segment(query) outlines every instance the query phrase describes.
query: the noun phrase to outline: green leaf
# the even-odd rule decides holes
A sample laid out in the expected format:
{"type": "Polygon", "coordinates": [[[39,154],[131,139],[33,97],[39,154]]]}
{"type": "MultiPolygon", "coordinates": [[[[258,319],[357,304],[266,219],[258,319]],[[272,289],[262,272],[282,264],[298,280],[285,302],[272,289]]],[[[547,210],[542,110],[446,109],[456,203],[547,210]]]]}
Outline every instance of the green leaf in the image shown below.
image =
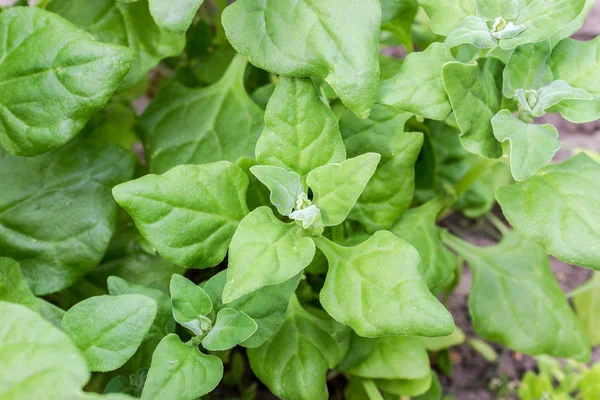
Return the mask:
{"type": "Polygon", "coordinates": [[[598,256],[600,252],[600,191],[600,165],[584,154],[580,154],[562,163],[548,166],[539,171],[539,175],[519,183],[498,189],[496,196],[504,214],[513,227],[523,235],[541,244],[548,253],[568,263],[600,270],[600,262],[598,256]]]}
{"type": "Polygon", "coordinates": [[[431,20],[431,28],[433,32],[439,35],[447,36],[453,31],[459,27],[464,18],[470,15],[475,15],[477,10],[477,5],[476,0],[417,0],[423,8],[431,20]]]}
{"type": "Polygon", "coordinates": [[[84,359],[69,338],[61,331],[46,321],[37,313],[22,305],[0,301],[0,313],[2,320],[0,327],[0,373],[2,380],[0,387],[0,398],[5,399],[66,399],[73,398],[75,393],[79,392],[90,376],[84,359]]]}
{"type": "Polygon", "coordinates": [[[578,318],[588,339],[591,346],[595,346],[600,344],[600,274],[595,273],[590,280],[575,290],[572,299],[576,312],[578,318]]]}
{"type": "Polygon", "coordinates": [[[584,400],[592,400],[598,398],[600,395],[600,365],[596,364],[591,367],[589,371],[587,371],[579,383],[579,387],[581,398],[584,400]]]}
{"type": "Polygon", "coordinates": [[[429,119],[444,120],[452,111],[444,86],[441,72],[443,64],[455,60],[447,47],[440,43],[433,43],[425,51],[412,53],[408,55],[394,76],[382,82],[379,94],[378,102],[392,106],[401,110],[408,111],[429,119]]]}
{"type": "Polygon", "coordinates": [[[586,0],[532,0],[527,2],[519,11],[518,17],[513,22],[515,26],[523,25],[525,28],[521,33],[514,37],[501,40],[499,45],[504,49],[511,49],[521,44],[538,42],[549,38],[557,32],[577,18],[584,8],[586,0]]]}
{"type": "Polygon", "coordinates": [[[437,375],[432,371],[432,378],[431,385],[427,391],[421,395],[415,396],[413,400],[442,400],[443,390],[442,386],[437,375]]]}
{"type": "Polygon", "coordinates": [[[170,334],[161,341],[153,355],[151,364],[142,393],[141,400],[154,400],[171,399],[194,400],[210,392],[217,386],[223,375],[223,366],[221,361],[218,357],[201,353],[196,346],[185,344],[174,334],[170,334]]]}
{"type": "Polygon", "coordinates": [[[122,79],[132,66],[133,53],[124,47],[95,42],[94,37],[59,17],[40,8],[28,7],[14,7],[0,13],[0,31],[4,32],[4,41],[0,49],[0,144],[13,155],[34,156],[63,145],[80,132],[92,115],[106,104],[122,79]]]}
{"type": "Polygon", "coordinates": [[[479,58],[476,64],[464,64],[457,62],[451,62],[444,65],[443,70],[444,84],[450,100],[458,126],[462,134],[460,138],[465,149],[472,153],[491,158],[499,158],[502,153],[502,147],[494,137],[491,123],[491,119],[501,109],[502,93],[502,71],[505,64],[494,58],[479,58]]]}
{"type": "MultiPolygon", "coordinates": [[[[280,284],[267,286],[261,288],[253,292],[243,296],[227,304],[227,308],[231,308],[237,310],[246,314],[256,322],[257,326],[257,331],[240,345],[251,348],[260,346],[275,333],[283,321],[291,297],[297,287],[302,274],[300,273],[294,277],[280,284]]],[[[205,285],[204,288],[211,298],[215,310],[218,311],[226,307],[222,302],[222,292],[227,280],[227,272],[223,271],[213,276],[205,285]]]]}
{"type": "Polygon", "coordinates": [[[267,106],[265,113],[265,129],[256,146],[256,159],[262,164],[277,166],[298,173],[304,180],[309,172],[316,168],[327,164],[341,162],[345,160],[346,155],[335,115],[330,109],[320,98],[315,85],[310,79],[303,79],[280,77],[278,84],[267,106]]]}
{"type": "Polygon", "coordinates": [[[40,298],[36,298],[37,306],[39,308],[39,312],[42,317],[51,323],[57,328],[62,329],[61,321],[66,311],[45,300],[40,298]]]}
{"type": "Polygon", "coordinates": [[[122,366],[135,352],[148,332],[153,322],[157,312],[157,304],[153,299],[140,295],[127,294],[115,296],[97,296],[81,301],[67,311],[62,320],[63,330],[71,337],[83,354],[91,370],[104,372],[114,370],[122,366]]]}
{"type": "Polygon", "coordinates": [[[578,88],[574,88],[564,81],[560,80],[556,80],[537,91],[534,100],[534,104],[529,104],[527,97],[522,90],[517,90],[517,97],[520,106],[522,106],[535,117],[539,117],[543,116],[546,110],[564,100],[593,100],[593,98],[586,90],[578,88]]]}
{"type": "Polygon", "coordinates": [[[575,123],[581,123],[593,121],[600,119],[600,83],[597,78],[600,73],[600,62],[597,55],[600,51],[600,36],[590,41],[578,41],[571,39],[566,39],[560,42],[553,50],[548,63],[554,75],[554,79],[561,79],[576,88],[583,88],[593,96],[593,101],[581,100],[565,100],[556,105],[552,111],[559,112],[566,119],[575,123]]]}
{"type": "Polygon", "coordinates": [[[430,371],[429,358],[426,350],[420,339],[415,337],[395,336],[390,336],[377,339],[375,347],[369,357],[359,364],[348,371],[352,375],[364,378],[379,379],[421,379],[430,376],[430,371]]]}
{"type": "Polygon", "coordinates": [[[184,33],[190,26],[193,20],[193,19],[204,0],[178,0],[166,2],[162,0],[149,0],[149,10],[154,20],[159,27],[165,30],[177,33],[184,33]]]}
{"type": "Polygon", "coordinates": [[[519,0],[477,0],[477,16],[486,21],[494,21],[496,18],[501,17],[506,20],[511,20],[517,18],[519,11],[519,0]]]}
{"type": "Polygon", "coordinates": [[[140,119],[140,124],[144,133],[144,142],[150,171],[154,173],[163,173],[176,166],[184,164],[204,164],[224,160],[235,162],[241,157],[253,157],[256,143],[263,128],[263,112],[251,99],[245,90],[243,78],[247,62],[239,55],[233,60],[225,74],[217,83],[204,88],[190,89],[176,82],[171,83],[155,97],[140,119]]]}
{"type": "Polygon", "coordinates": [[[120,90],[130,89],[147,77],[147,73],[158,64],[162,58],[179,55],[185,46],[185,36],[168,32],[158,27],[151,16],[147,0],[143,0],[131,3],[127,3],[117,0],[94,0],[93,4],[86,0],[50,0],[46,6],[47,10],[60,15],[76,25],[92,34],[97,41],[105,43],[111,43],[128,47],[136,53],[131,69],[120,84],[120,90]]]}
{"type": "Polygon", "coordinates": [[[367,380],[356,378],[351,377],[348,382],[344,391],[345,399],[350,400],[383,400],[384,398],[375,384],[372,380],[367,380]]]}
{"type": "Polygon", "coordinates": [[[469,311],[473,321],[474,328],[478,335],[487,340],[498,342],[514,350],[533,355],[547,354],[559,357],[570,357],[586,360],[590,355],[590,349],[580,324],[569,305],[565,296],[550,269],[548,256],[538,244],[512,231],[496,246],[480,248],[471,245],[449,234],[444,237],[447,244],[465,258],[473,272],[473,281],[468,301],[469,311]]]}
{"type": "Polygon", "coordinates": [[[545,397],[554,393],[553,382],[552,384],[551,378],[544,374],[537,375],[532,371],[527,371],[522,380],[519,386],[518,393],[519,397],[524,400],[536,400],[545,397]]]}
{"type": "Polygon", "coordinates": [[[349,112],[344,113],[340,121],[340,128],[344,136],[344,141],[349,156],[353,157],[370,152],[376,152],[382,157],[375,172],[347,218],[357,220],[363,224],[369,232],[390,228],[400,215],[406,211],[413,199],[415,183],[415,164],[420,153],[423,141],[423,133],[404,132],[404,123],[413,115],[384,105],[376,105],[367,120],[361,120],[349,112]]]}
{"type": "Polygon", "coordinates": [[[566,38],[570,37],[575,33],[580,30],[584,23],[588,15],[595,4],[595,0],[586,0],[584,6],[582,10],[577,17],[567,25],[553,35],[550,39],[553,47],[561,41],[566,38]]]}
{"type": "Polygon", "coordinates": [[[134,163],[132,155],[114,146],[99,145],[78,139],[50,153],[31,158],[21,158],[0,152],[0,251],[2,255],[17,260],[34,293],[40,295],[56,292],[69,286],[97,265],[105,253],[114,230],[117,207],[110,195],[110,187],[132,178],[134,163]]]}
{"type": "Polygon", "coordinates": [[[334,0],[323,2],[284,0],[266,3],[258,0],[241,0],[227,7],[223,13],[222,20],[228,40],[237,51],[245,56],[256,66],[278,75],[301,77],[316,76],[326,80],[348,108],[361,117],[366,118],[375,102],[379,85],[378,47],[381,21],[381,6],[377,0],[365,0],[360,3],[348,3],[344,0],[334,0]]]}
{"type": "Polygon", "coordinates": [[[228,303],[265,286],[283,283],[297,274],[310,264],[315,252],[315,246],[311,238],[306,236],[304,230],[295,223],[285,224],[277,219],[269,207],[259,207],[243,219],[233,237],[229,252],[229,263],[227,271],[227,283],[224,288],[223,295],[223,302],[228,303]]]}
{"type": "Polygon", "coordinates": [[[445,202],[439,199],[434,199],[420,206],[409,210],[396,222],[390,230],[397,236],[412,245],[419,253],[421,259],[420,268],[420,272],[424,280],[429,288],[440,287],[449,281],[452,277],[455,264],[455,257],[440,241],[438,228],[436,222],[439,214],[446,206],[445,202]]]}
{"type": "Polygon", "coordinates": [[[300,194],[304,193],[304,189],[301,183],[299,175],[294,172],[290,172],[283,168],[272,166],[262,166],[259,165],[249,168],[253,175],[257,177],[259,181],[269,188],[270,192],[270,201],[277,209],[280,214],[284,216],[289,216],[293,209],[300,194]]]}
{"type": "Polygon", "coordinates": [[[454,331],[451,335],[438,337],[422,337],[420,338],[425,347],[429,351],[438,351],[446,349],[459,345],[465,342],[466,337],[463,331],[457,326],[456,326],[454,331]]]}
{"type": "Polygon", "coordinates": [[[303,309],[295,297],[293,297],[284,321],[279,330],[271,339],[258,348],[248,349],[248,356],[252,370],[257,377],[269,388],[272,393],[281,398],[309,400],[326,400],[328,396],[326,381],[326,374],[328,370],[336,366],[344,355],[348,342],[347,330],[342,326],[331,319],[321,319],[303,309]]]}
{"type": "Polygon", "coordinates": [[[397,396],[409,396],[413,397],[421,395],[428,391],[432,384],[432,378],[435,373],[431,372],[426,377],[417,379],[404,379],[388,380],[378,379],[374,381],[375,383],[383,392],[397,396]]]}
{"type": "Polygon", "coordinates": [[[118,203],[132,216],[139,231],[163,257],[181,266],[201,268],[212,267],[221,262],[225,256],[232,237],[239,223],[248,212],[246,204],[246,192],[248,184],[248,178],[240,168],[226,161],[203,165],[187,165],[175,167],[163,175],[146,175],[138,179],[116,186],[113,190],[113,195],[118,203]]]}
{"type": "Polygon", "coordinates": [[[38,311],[39,307],[36,297],[33,295],[25,278],[22,274],[20,268],[19,263],[12,259],[8,258],[0,257],[0,301],[4,301],[14,303],[21,304],[35,311],[38,311]]]}
{"type": "Polygon", "coordinates": [[[315,238],[318,248],[326,255],[329,262],[329,268],[324,286],[320,294],[321,303],[326,311],[336,320],[353,328],[362,337],[376,337],[392,335],[442,336],[451,334],[454,328],[452,317],[430,292],[420,274],[420,258],[418,252],[408,243],[385,231],[379,231],[364,242],[354,247],[342,247],[324,238],[315,238]]]}
{"type": "Polygon", "coordinates": [[[456,47],[465,44],[469,44],[478,48],[487,49],[496,46],[497,42],[485,21],[475,16],[468,16],[461,22],[460,27],[450,33],[445,40],[444,44],[449,47],[456,47]]]}
{"type": "Polygon", "coordinates": [[[550,124],[538,125],[528,124],[514,117],[510,111],[506,110],[502,110],[492,118],[492,124],[494,131],[494,135],[499,142],[510,141],[510,164],[512,175],[516,181],[522,181],[532,176],[541,168],[548,164],[561,146],[561,142],[558,138],[558,132],[554,126],[550,124]]]}
{"type": "Polygon", "coordinates": [[[223,308],[218,312],[216,322],[214,326],[202,340],[202,346],[208,350],[213,351],[223,351],[234,347],[248,339],[257,331],[257,324],[253,319],[243,312],[230,308],[223,308]]]}
{"type": "Polygon", "coordinates": [[[176,322],[192,331],[196,335],[200,335],[206,332],[207,328],[203,325],[209,322],[205,319],[213,309],[211,300],[207,293],[201,288],[188,279],[180,275],[173,275],[170,285],[170,290],[172,303],[173,315],[176,322]]]}
{"type": "Polygon", "coordinates": [[[313,202],[321,211],[324,226],[336,226],[344,221],[362,193],[375,171],[381,157],[378,153],[367,153],[336,164],[329,164],[315,169],[308,174],[307,183],[312,190],[314,195],[313,202]]]}
{"type": "Polygon", "coordinates": [[[547,63],[552,51],[549,40],[536,43],[520,45],[513,51],[503,72],[503,92],[504,96],[511,98],[515,96],[518,89],[529,90],[536,90],[551,83],[553,79],[553,73],[547,63]]]}
{"type": "Polygon", "coordinates": [[[382,23],[386,23],[395,19],[402,18],[405,14],[418,7],[418,4],[416,0],[381,0],[382,16],[382,23]]]}

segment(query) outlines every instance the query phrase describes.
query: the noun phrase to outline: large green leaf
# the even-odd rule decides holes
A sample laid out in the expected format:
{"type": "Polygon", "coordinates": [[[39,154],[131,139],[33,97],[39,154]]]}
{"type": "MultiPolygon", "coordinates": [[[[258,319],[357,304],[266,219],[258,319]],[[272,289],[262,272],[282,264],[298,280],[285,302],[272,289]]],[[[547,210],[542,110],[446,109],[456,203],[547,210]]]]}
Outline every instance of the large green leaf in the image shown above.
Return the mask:
{"type": "Polygon", "coordinates": [[[313,202],[320,210],[324,226],[334,226],[340,224],[344,221],[362,193],[370,179],[375,172],[381,156],[376,153],[366,153],[337,164],[330,164],[317,168],[310,172],[307,178],[307,183],[312,190],[314,195],[313,202]]]}
{"type": "Polygon", "coordinates": [[[223,374],[223,366],[221,361],[218,357],[201,353],[198,348],[190,343],[184,344],[176,334],[170,334],[160,342],[152,357],[152,362],[143,389],[141,399],[146,400],[178,399],[183,400],[194,400],[212,391],[219,383],[223,374]]]}
{"type": "Polygon", "coordinates": [[[455,61],[450,51],[444,44],[434,43],[424,51],[409,54],[393,77],[382,82],[379,94],[378,102],[392,106],[401,110],[408,111],[429,119],[444,120],[452,111],[444,85],[441,72],[444,64],[451,61],[455,61]]]}
{"type": "Polygon", "coordinates": [[[536,43],[520,45],[513,51],[503,72],[503,95],[510,98],[515,96],[518,89],[529,90],[537,90],[553,81],[553,74],[547,62],[552,52],[552,48],[549,41],[544,41],[536,43]]]}
{"type": "Polygon", "coordinates": [[[307,236],[303,229],[294,222],[286,224],[277,219],[269,207],[259,207],[242,220],[231,242],[229,253],[229,263],[227,271],[227,283],[224,288],[223,295],[223,302],[228,303],[265,286],[283,283],[299,273],[312,261],[315,251],[315,246],[311,238],[307,236]]]}
{"type": "Polygon", "coordinates": [[[202,346],[208,350],[213,351],[222,351],[230,349],[250,338],[257,331],[257,324],[253,319],[243,312],[230,308],[223,308],[218,312],[215,324],[202,341],[202,346]]]}
{"type": "Polygon", "coordinates": [[[0,374],[2,378],[0,386],[0,398],[8,400],[33,399],[67,399],[74,398],[76,394],[88,380],[90,375],[83,357],[68,337],[61,331],[46,321],[37,313],[24,306],[0,301],[0,313],[2,320],[0,327],[0,374]]]}
{"type": "Polygon", "coordinates": [[[462,133],[460,138],[463,145],[469,152],[490,158],[499,158],[502,153],[502,148],[499,142],[494,138],[491,120],[496,113],[501,110],[502,92],[502,71],[505,65],[496,58],[479,58],[476,64],[464,64],[457,62],[451,62],[444,65],[443,70],[444,84],[450,100],[458,126],[462,133]]]}
{"type": "Polygon", "coordinates": [[[0,245],[0,253],[20,262],[22,271],[29,282],[33,292],[37,294],[48,294],[66,288],[98,264],[107,248],[114,229],[117,208],[109,193],[111,187],[132,177],[134,164],[132,155],[114,146],[97,145],[78,139],[52,152],[31,158],[23,158],[0,153],[0,245]]]}
{"type": "Polygon", "coordinates": [[[203,165],[185,165],[176,167],[162,175],[148,175],[115,187],[112,192],[116,200],[133,218],[140,232],[157,250],[163,256],[180,266],[203,268],[215,266],[223,260],[232,237],[239,223],[248,212],[246,204],[246,192],[248,184],[248,178],[240,168],[226,161],[203,165]]]}
{"type": "Polygon", "coordinates": [[[111,296],[97,296],[81,301],[67,311],[62,320],[63,330],[71,337],[83,354],[91,371],[112,371],[122,366],[136,351],[152,325],[157,312],[157,303],[152,299],[143,295],[131,294],[111,296]]]}
{"type": "Polygon", "coordinates": [[[61,18],[40,8],[28,7],[14,7],[0,13],[0,31],[4,32],[0,52],[0,144],[8,151],[16,155],[31,156],[40,154],[62,145],[78,134],[94,113],[104,106],[132,65],[133,55],[131,51],[123,47],[95,42],[94,37],[61,18]]]}
{"type": "Polygon", "coordinates": [[[595,346],[600,344],[600,273],[595,273],[592,278],[583,285],[576,289],[577,294],[572,297],[573,303],[577,312],[577,316],[583,327],[585,333],[591,346],[595,346]]]}
{"type": "Polygon", "coordinates": [[[561,146],[561,142],[558,138],[558,132],[552,124],[539,125],[526,123],[514,117],[510,111],[506,110],[502,110],[493,117],[492,122],[494,135],[499,142],[510,141],[510,166],[512,174],[515,180],[522,181],[533,175],[541,168],[548,164],[561,146]]]}
{"type": "Polygon", "coordinates": [[[590,349],[580,324],[550,269],[548,256],[542,247],[513,231],[507,234],[497,246],[479,248],[469,244],[449,234],[445,236],[446,243],[466,259],[473,272],[473,281],[468,301],[469,309],[475,330],[482,338],[500,343],[519,352],[535,355],[546,354],[561,357],[572,357],[584,360],[590,357],[590,349]]]}
{"type": "MultiPolygon", "coordinates": [[[[250,338],[241,343],[242,346],[251,348],[260,346],[275,333],[283,321],[291,297],[297,287],[302,274],[299,274],[294,277],[281,284],[266,286],[239,298],[231,302],[227,303],[226,307],[231,308],[243,312],[252,318],[257,323],[257,330],[250,338]]],[[[227,280],[227,271],[222,271],[211,278],[206,284],[204,288],[211,298],[216,311],[219,311],[226,306],[222,302],[222,292],[227,280]]]]}
{"type": "Polygon", "coordinates": [[[190,26],[198,10],[204,1],[205,0],[173,0],[166,2],[163,0],[149,0],[149,6],[150,12],[154,20],[159,27],[168,31],[179,33],[184,33],[190,26]]]}
{"type": "Polygon", "coordinates": [[[328,396],[326,381],[326,374],[329,369],[335,367],[343,356],[348,344],[347,330],[341,325],[330,319],[322,319],[304,310],[295,297],[293,297],[284,321],[279,330],[273,337],[258,348],[248,349],[248,356],[252,370],[257,377],[278,397],[288,399],[311,400],[326,400],[328,396]]]}
{"type": "Polygon", "coordinates": [[[446,205],[444,201],[436,198],[418,207],[408,210],[393,226],[390,230],[397,236],[412,245],[418,251],[421,258],[421,262],[420,267],[422,276],[429,288],[439,287],[446,283],[452,277],[456,262],[454,256],[440,241],[438,228],[436,225],[438,215],[446,205]]]}
{"type": "Polygon", "coordinates": [[[236,50],[246,56],[253,64],[274,74],[299,77],[315,76],[325,79],[337,93],[346,106],[361,117],[367,117],[376,99],[379,86],[378,48],[381,19],[381,6],[377,0],[364,0],[359,3],[349,3],[345,0],[332,0],[324,2],[316,2],[312,0],[282,0],[275,2],[267,2],[260,0],[241,0],[226,8],[222,19],[228,39],[236,50]]]}
{"type": "Polygon", "coordinates": [[[586,20],[588,15],[595,4],[595,0],[586,0],[583,8],[579,15],[572,21],[567,25],[553,35],[550,39],[553,47],[558,43],[564,39],[570,37],[575,33],[580,30],[586,20]]]}
{"type": "Polygon", "coordinates": [[[559,112],[563,117],[572,122],[579,123],[594,121],[600,118],[600,81],[597,77],[600,73],[600,62],[598,54],[600,54],[600,36],[590,41],[578,41],[571,39],[566,39],[560,42],[553,50],[548,62],[556,79],[563,80],[573,87],[586,89],[593,97],[593,101],[581,100],[563,100],[552,109],[559,112]]]}
{"type": "Polygon", "coordinates": [[[26,306],[35,311],[38,311],[39,305],[36,298],[31,291],[27,282],[21,272],[19,263],[12,259],[8,258],[0,257],[0,301],[3,301],[20,304],[26,306]]]}
{"type": "Polygon", "coordinates": [[[451,315],[429,291],[419,271],[421,261],[418,253],[411,245],[386,231],[379,231],[366,241],[354,247],[342,247],[324,238],[315,239],[319,248],[326,256],[329,262],[329,268],[324,286],[320,294],[321,303],[325,309],[334,319],[351,327],[360,335],[366,337],[376,337],[393,335],[444,336],[452,333],[454,326],[451,315]]]}
{"type": "Polygon", "coordinates": [[[497,192],[497,198],[504,214],[513,227],[523,235],[539,243],[552,255],[566,262],[600,270],[600,198],[600,165],[584,154],[580,154],[562,163],[548,166],[539,171],[539,175],[513,185],[500,188],[497,192]]]}
{"type": "Polygon", "coordinates": [[[256,146],[256,158],[259,163],[281,167],[297,173],[304,179],[310,171],[325,164],[343,162],[346,156],[335,115],[320,98],[315,85],[310,79],[302,79],[281,77],[265,111],[265,123],[266,127],[256,146]]]}
{"type": "Polygon", "coordinates": [[[46,6],[47,10],[57,13],[81,28],[91,33],[100,42],[117,44],[128,47],[134,51],[136,55],[131,69],[121,83],[120,89],[127,89],[134,86],[145,78],[149,70],[155,67],[162,58],[179,55],[185,46],[185,36],[168,32],[158,27],[151,16],[147,0],[128,3],[117,0],[95,0],[91,3],[87,0],[50,0],[46,6]]]}
{"type": "Polygon", "coordinates": [[[477,10],[477,5],[476,0],[417,0],[423,8],[431,20],[431,29],[437,34],[446,36],[459,27],[464,18],[470,15],[475,15],[477,10]]]}
{"type": "Polygon", "coordinates": [[[254,156],[254,149],[263,127],[263,112],[250,98],[244,88],[243,80],[246,61],[238,55],[232,62],[224,76],[214,85],[204,88],[190,89],[175,81],[157,95],[139,120],[144,133],[144,142],[151,173],[162,173],[178,165],[185,164],[204,164],[222,160],[236,162],[238,158],[254,156]]]}

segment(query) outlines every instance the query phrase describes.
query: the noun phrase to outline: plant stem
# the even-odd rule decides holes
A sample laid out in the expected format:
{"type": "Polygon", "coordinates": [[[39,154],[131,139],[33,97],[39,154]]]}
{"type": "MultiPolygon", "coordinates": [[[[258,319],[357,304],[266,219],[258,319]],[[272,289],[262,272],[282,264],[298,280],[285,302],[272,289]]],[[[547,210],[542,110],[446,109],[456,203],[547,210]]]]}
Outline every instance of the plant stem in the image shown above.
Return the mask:
{"type": "Polygon", "coordinates": [[[486,172],[488,168],[492,166],[498,162],[498,160],[481,157],[473,164],[467,174],[458,181],[455,186],[455,190],[457,198],[463,195],[482,175],[486,172]]]}
{"type": "Polygon", "coordinates": [[[502,236],[506,236],[510,231],[502,221],[497,217],[493,214],[489,213],[487,216],[488,219],[494,226],[502,235],[502,236]]]}

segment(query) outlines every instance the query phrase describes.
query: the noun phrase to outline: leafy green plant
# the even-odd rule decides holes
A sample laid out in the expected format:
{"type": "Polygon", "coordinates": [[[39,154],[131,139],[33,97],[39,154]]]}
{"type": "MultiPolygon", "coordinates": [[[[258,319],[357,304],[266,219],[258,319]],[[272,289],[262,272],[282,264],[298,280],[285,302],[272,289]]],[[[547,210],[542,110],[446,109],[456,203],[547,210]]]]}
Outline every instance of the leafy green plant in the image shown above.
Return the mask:
{"type": "Polygon", "coordinates": [[[549,256],[600,272],[600,165],[596,154],[582,152],[560,163],[550,164],[561,145],[557,129],[536,119],[553,112],[576,124],[600,119],[599,39],[583,42],[568,38],[581,27],[594,0],[362,0],[294,1],[228,0],[42,0],[35,6],[17,5],[0,9],[0,309],[0,398],[190,400],[201,398],[261,398],[266,390],[283,399],[325,399],[332,395],[355,399],[442,399],[443,389],[437,373],[451,374],[450,347],[466,343],[492,362],[498,356],[486,340],[540,358],[540,376],[528,371],[518,391],[523,399],[568,398],[576,389],[583,400],[598,397],[597,368],[584,366],[598,341],[596,306],[597,276],[572,294],[576,314],[550,270],[549,256]],[[493,246],[477,247],[439,223],[453,211],[474,219],[487,216],[500,240],[493,246]],[[467,305],[476,335],[464,335],[443,303],[460,281],[464,261],[474,276],[467,305]],[[556,366],[549,356],[573,359],[566,370],[556,366]],[[513,230],[492,213],[496,200],[513,230]],[[401,47],[406,51],[402,59],[386,56],[401,47]]]}

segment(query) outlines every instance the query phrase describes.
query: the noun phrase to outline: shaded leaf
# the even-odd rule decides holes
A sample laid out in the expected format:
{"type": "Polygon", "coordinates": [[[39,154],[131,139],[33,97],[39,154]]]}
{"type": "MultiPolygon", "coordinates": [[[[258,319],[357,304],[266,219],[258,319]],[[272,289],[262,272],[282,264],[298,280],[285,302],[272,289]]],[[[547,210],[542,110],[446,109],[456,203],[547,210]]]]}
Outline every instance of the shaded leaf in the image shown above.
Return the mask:
{"type": "Polygon", "coordinates": [[[154,20],[159,27],[168,31],[179,33],[184,33],[190,26],[198,10],[204,1],[205,0],[177,0],[166,2],[162,0],[149,0],[149,8],[154,20]]]}
{"type": "Polygon", "coordinates": [[[0,257],[0,301],[4,301],[23,305],[35,311],[38,311],[39,305],[36,298],[31,291],[27,282],[20,269],[19,263],[12,259],[8,258],[0,257]]]}
{"type": "Polygon", "coordinates": [[[301,183],[299,175],[294,172],[291,172],[279,167],[271,166],[264,166],[258,165],[250,168],[251,173],[259,179],[263,184],[269,188],[270,192],[270,201],[277,209],[280,214],[284,216],[289,216],[293,209],[300,194],[304,193],[304,189],[301,183]]]}

